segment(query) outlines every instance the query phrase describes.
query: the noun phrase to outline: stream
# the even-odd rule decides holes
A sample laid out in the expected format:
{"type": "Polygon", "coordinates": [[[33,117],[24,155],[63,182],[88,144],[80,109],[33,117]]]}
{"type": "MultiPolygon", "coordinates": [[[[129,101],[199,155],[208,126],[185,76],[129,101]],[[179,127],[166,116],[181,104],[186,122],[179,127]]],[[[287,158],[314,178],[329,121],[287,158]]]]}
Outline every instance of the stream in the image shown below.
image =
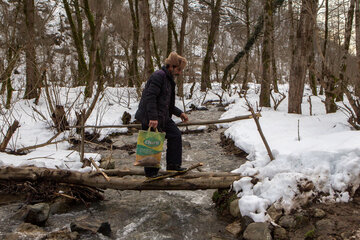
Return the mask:
{"type": "MultiPolygon", "coordinates": [[[[171,239],[175,240],[194,239],[230,240],[237,238],[225,230],[226,225],[231,224],[231,220],[219,215],[211,198],[215,190],[179,191],[127,191],[105,190],[104,195],[106,200],[91,204],[87,209],[82,203],[72,207],[71,210],[61,214],[51,214],[43,230],[47,233],[70,228],[70,223],[79,218],[85,218],[96,219],[110,224],[113,236],[107,237],[101,234],[80,235],[80,239],[134,239],[138,240],[147,239],[171,239]]],[[[183,166],[188,167],[193,164],[200,162],[204,163],[202,171],[230,171],[239,167],[246,160],[226,152],[220,145],[220,133],[226,129],[220,129],[212,131],[206,129],[201,133],[183,134],[183,166]]],[[[0,239],[6,239],[6,235],[14,231],[22,222],[12,217],[24,203],[15,202],[0,205],[0,239]]],[[[111,156],[115,163],[115,168],[134,168],[133,163],[136,155],[128,151],[116,149],[112,151],[97,151],[104,156],[111,156]]],[[[222,113],[215,105],[208,105],[208,111],[192,111],[189,115],[190,121],[202,121],[219,118],[222,113]]],[[[112,138],[114,145],[119,146],[136,143],[137,134],[131,135],[121,135],[112,138]]],[[[162,169],[166,169],[164,152],[162,162],[162,169]]],[[[34,239],[45,239],[40,235],[34,236],[34,239]]],[[[190,130],[198,129],[200,126],[192,126],[190,130]]],[[[27,235],[25,239],[30,239],[27,235]]]]}

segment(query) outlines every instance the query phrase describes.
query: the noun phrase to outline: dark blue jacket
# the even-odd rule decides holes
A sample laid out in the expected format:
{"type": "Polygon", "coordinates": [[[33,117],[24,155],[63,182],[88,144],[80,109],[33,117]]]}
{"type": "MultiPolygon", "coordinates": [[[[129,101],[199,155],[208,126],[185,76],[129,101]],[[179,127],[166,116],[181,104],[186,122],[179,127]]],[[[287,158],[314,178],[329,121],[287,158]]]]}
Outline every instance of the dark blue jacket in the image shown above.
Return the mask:
{"type": "Polygon", "coordinates": [[[143,91],[142,94],[138,109],[134,117],[142,123],[148,126],[149,120],[158,120],[158,125],[160,129],[164,129],[166,122],[171,118],[173,114],[180,117],[182,111],[175,106],[175,85],[174,78],[164,65],[160,70],[155,71],[150,77],[147,82],[143,91]]]}

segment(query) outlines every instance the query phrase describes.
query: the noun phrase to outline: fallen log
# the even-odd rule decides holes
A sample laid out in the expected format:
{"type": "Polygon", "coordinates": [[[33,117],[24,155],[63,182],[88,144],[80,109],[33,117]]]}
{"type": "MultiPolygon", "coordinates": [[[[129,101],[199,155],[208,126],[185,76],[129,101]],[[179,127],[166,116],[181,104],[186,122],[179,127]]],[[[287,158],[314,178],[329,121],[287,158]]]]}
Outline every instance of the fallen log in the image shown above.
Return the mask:
{"type": "Polygon", "coordinates": [[[103,176],[97,176],[91,173],[83,173],[74,171],[66,170],[42,168],[30,167],[17,168],[15,167],[6,167],[4,168],[0,168],[0,180],[27,181],[33,181],[45,179],[61,183],[68,183],[104,189],[129,190],[199,190],[225,188],[229,188],[235,180],[239,180],[242,176],[230,174],[229,176],[218,176],[214,177],[210,176],[205,177],[191,178],[180,177],[164,179],[160,181],[145,183],[143,177],[129,178],[110,177],[108,182],[103,176]]]}

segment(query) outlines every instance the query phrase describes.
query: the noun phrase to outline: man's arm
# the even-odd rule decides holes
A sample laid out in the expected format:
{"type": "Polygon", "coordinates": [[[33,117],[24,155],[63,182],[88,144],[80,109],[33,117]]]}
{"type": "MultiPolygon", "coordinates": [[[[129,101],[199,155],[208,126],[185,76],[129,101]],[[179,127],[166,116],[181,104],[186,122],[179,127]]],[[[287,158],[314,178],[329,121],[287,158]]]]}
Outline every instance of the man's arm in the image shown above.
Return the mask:
{"type": "Polygon", "coordinates": [[[158,122],[158,113],[157,98],[161,91],[162,82],[163,80],[160,76],[156,75],[153,74],[150,78],[149,80],[149,84],[148,88],[144,97],[144,99],[146,103],[146,110],[148,114],[149,120],[149,127],[157,128],[158,122]]]}

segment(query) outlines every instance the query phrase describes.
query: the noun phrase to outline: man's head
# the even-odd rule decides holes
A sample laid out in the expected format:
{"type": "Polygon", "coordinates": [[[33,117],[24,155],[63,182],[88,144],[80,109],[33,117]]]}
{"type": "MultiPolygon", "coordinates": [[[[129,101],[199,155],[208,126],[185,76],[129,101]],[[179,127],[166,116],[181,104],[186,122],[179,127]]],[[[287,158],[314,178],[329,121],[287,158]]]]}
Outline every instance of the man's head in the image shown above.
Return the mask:
{"type": "Polygon", "coordinates": [[[165,59],[165,63],[167,68],[172,75],[174,76],[178,76],[181,74],[187,63],[186,59],[175,52],[171,52],[168,57],[168,58],[165,59]]]}

